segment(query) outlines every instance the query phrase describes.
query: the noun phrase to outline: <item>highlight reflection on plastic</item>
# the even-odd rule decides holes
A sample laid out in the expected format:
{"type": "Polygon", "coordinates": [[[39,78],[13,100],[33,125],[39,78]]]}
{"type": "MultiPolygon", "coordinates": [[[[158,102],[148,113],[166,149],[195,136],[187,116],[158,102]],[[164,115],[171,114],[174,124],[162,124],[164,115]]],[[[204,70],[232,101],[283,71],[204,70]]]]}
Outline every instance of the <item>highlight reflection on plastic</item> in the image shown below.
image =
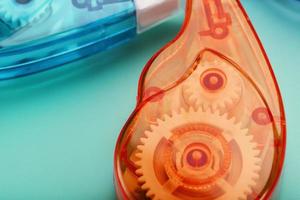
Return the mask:
{"type": "Polygon", "coordinates": [[[115,152],[115,187],[119,199],[162,199],[167,200],[192,199],[223,199],[227,200],[244,199],[269,199],[274,191],[282,170],[285,150],[286,132],[284,110],[279,90],[269,62],[258,38],[239,1],[225,0],[187,0],[186,19],[182,30],[178,37],[160,51],[150,60],[142,74],[139,85],[138,103],[136,108],[124,127],[118,140],[115,152]]]}

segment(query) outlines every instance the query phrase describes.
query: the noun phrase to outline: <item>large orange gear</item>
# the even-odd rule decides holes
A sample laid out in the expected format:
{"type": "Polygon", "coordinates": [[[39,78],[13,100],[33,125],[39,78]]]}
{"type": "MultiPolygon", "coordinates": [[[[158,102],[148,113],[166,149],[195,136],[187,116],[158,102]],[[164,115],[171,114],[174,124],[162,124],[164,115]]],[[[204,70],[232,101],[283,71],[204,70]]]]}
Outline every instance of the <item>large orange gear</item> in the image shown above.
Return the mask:
{"type": "Polygon", "coordinates": [[[188,111],[182,110],[178,113],[173,113],[172,116],[166,115],[163,120],[158,120],[157,125],[151,126],[151,131],[145,131],[145,137],[141,138],[141,144],[137,147],[139,151],[136,155],[137,159],[136,164],[138,168],[136,172],[140,177],[138,179],[142,184],[142,189],[146,190],[148,198],[157,199],[177,200],[180,199],[207,199],[208,194],[215,199],[246,199],[250,193],[258,177],[260,160],[258,156],[257,144],[252,141],[253,137],[249,135],[247,129],[242,129],[240,124],[236,124],[233,120],[229,120],[226,115],[221,115],[220,113],[200,110],[196,111],[191,109],[188,111]]]}

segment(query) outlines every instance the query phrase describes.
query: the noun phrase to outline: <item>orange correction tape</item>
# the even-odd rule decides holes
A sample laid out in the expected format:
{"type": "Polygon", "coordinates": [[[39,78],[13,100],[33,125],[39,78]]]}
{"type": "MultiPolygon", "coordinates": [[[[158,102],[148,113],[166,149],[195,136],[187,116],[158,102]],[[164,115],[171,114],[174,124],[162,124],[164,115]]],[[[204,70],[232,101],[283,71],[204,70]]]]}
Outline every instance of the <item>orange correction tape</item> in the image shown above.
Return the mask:
{"type": "Polygon", "coordinates": [[[270,199],[278,182],[283,165],[286,139],[286,129],[283,105],[278,86],[266,54],[240,2],[236,0],[187,0],[186,17],[182,30],[176,38],[154,56],[146,66],[142,74],[139,85],[137,106],[124,127],[118,140],[115,152],[115,187],[119,199],[192,200],[235,200],[270,199]]]}

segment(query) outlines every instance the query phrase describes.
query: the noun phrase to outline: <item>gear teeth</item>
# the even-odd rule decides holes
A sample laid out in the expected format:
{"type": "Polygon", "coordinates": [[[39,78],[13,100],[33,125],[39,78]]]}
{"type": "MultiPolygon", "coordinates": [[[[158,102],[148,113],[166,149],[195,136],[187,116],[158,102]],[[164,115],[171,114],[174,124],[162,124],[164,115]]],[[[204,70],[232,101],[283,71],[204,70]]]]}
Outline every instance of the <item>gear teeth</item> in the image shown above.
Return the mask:
{"type": "Polygon", "coordinates": [[[165,121],[159,118],[157,120],[157,124],[159,125],[163,123],[165,121]]]}
{"type": "MultiPolygon", "coordinates": [[[[221,115],[226,119],[233,123],[234,125],[235,123],[234,124],[234,120],[235,119],[231,120],[228,113],[222,113],[223,114],[219,114],[221,115]]],[[[221,113],[220,111],[218,112],[221,113]]]]}
{"type": "MultiPolygon", "coordinates": [[[[171,116],[166,114],[163,116],[164,120],[158,120],[158,125],[152,125],[150,131],[145,131],[145,136],[140,139],[142,144],[137,146],[138,152],[135,156],[139,159],[135,163],[138,168],[135,173],[139,176],[138,181],[142,184],[141,188],[146,192],[147,197],[154,199],[161,199],[166,196],[162,193],[166,192],[162,185],[154,181],[156,174],[153,167],[153,158],[149,158],[149,155],[153,155],[160,140],[153,137],[164,137],[169,138],[170,133],[166,133],[165,130],[170,130],[180,124],[182,132],[188,132],[198,126],[196,125],[183,126],[185,123],[196,120],[200,120],[201,123],[217,125],[218,124],[222,125],[222,129],[229,131],[228,135],[234,133],[238,133],[236,140],[241,150],[243,161],[248,167],[242,170],[252,169],[247,171],[242,172],[239,178],[240,180],[237,187],[241,187],[244,189],[239,193],[237,194],[233,191],[225,191],[225,200],[227,192],[229,198],[231,193],[236,195],[237,199],[247,199],[247,194],[251,193],[252,189],[256,184],[256,182],[259,178],[259,173],[261,169],[261,160],[258,156],[260,152],[257,149],[257,144],[253,140],[253,136],[249,134],[249,130],[245,128],[242,128],[242,124],[237,122],[234,117],[230,118],[228,113],[221,114],[220,110],[214,110],[210,109],[206,110],[201,107],[195,108],[191,106],[186,109],[182,108],[177,112],[171,112],[171,116]],[[249,156],[249,158],[243,158],[249,156]]],[[[208,191],[214,186],[208,185],[201,188],[208,191]]],[[[186,186],[189,190],[200,189],[193,186],[186,186]]],[[[181,185],[179,181],[177,185],[181,185]]],[[[167,195],[173,195],[172,193],[167,195]]]]}
{"type": "Polygon", "coordinates": [[[259,178],[260,177],[258,173],[254,173],[252,179],[253,177],[252,183],[251,181],[252,184],[251,185],[255,186],[256,182],[259,178]]]}
{"type": "MultiPolygon", "coordinates": [[[[259,175],[254,173],[253,176],[253,177],[250,183],[251,187],[252,191],[253,190],[252,186],[253,188],[255,186],[258,179],[259,179],[259,175]]],[[[250,192],[252,192],[251,190],[250,192]]]]}
{"type": "Polygon", "coordinates": [[[140,182],[144,182],[144,185],[143,183],[141,187],[143,190],[147,190],[145,191],[149,190],[149,185],[148,187],[145,181],[143,176],[140,178],[139,179],[140,182]]]}
{"type": "Polygon", "coordinates": [[[227,119],[233,124],[237,124],[238,122],[237,118],[233,116],[233,117],[227,119]]]}
{"type": "Polygon", "coordinates": [[[244,191],[243,194],[239,197],[238,197],[235,199],[242,200],[246,200],[247,199],[247,195],[244,191]]]}
{"type": "MultiPolygon", "coordinates": [[[[142,144],[146,144],[147,142],[147,138],[142,138],[140,139],[142,144]]],[[[142,145],[138,145],[137,148],[140,149],[138,148],[143,148],[143,146],[142,145]]]]}
{"type": "Polygon", "coordinates": [[[145,135],[148,139],[151,135],[153,133],[149,131],[145,131],[145,135]]]}
{"type": "Polygon", "coordinates": [[[249,187],[245,189],[245,194],[246,196],[252,192],[252,189],[253,188],[249,187]]]}
{"type": "Polygon", "coordinates": [[[149,197],[153,197],[153,199],[155,199],[155,195],[154,192],[151,191],[151,190],[147,190],[149,191],[145,194],[149,197]]]}
{"type": "Polygon", "coordinates": [[[249,130],[246,128],[242,129],[243,125],[242,122],[238,121],[237,123],[236,121],[236,126],[240,128],[240,130],[241,128],[244,133],[247,132],[247,136],[249,134],[249,130]]]}
{"type": "Polygon", "coordinates": [[[191,105],[196,104],[197,104],[197,98],[191,95],[193,94],[190,92],[188,94],[188,99],[191,103],[191,105]]]}
{"type": "Polygon", "coordinates": [[[261,151],[257,149],[254,149],[253,151],[255,155],[255,156],[259,156],[261,151]]]}
{"type": "MultiPolygon", "coordinates": [[[[188,112],[192,113],[197,111],[196,108],[192,107],[189,107],[188,110],[188,112]]],[[[199,108],[198,107],[198,109],[199,109],[199,108]]],[[[201,109],[201,108],[200,107],[200,109],[201,109]]]]}
{"type": "Polygon", "coordinates": [[[204,111],[208,111],[212,112],[211,106],[204,104],[200,104],[203,110],[204,111]]]}
{"type": "Polygon", "coordinates": [[[160,117],[162,118],[159,118],[163,123],[166,119],[166,114],[165,114],[160,117]]]}
{"type": "Polygon", "coordinates": [[[165,121],[169,120],[172,116],[172,113],[171,115],[165,114],[163,115],[164,121],[165,121]]]}
{"type": "Polygon", "coordinates": [[[176,113],[178,114],[185,113],[187,111],[183,108],[181,108],[180,107],[179,112],[176,113]]]}
{"type": "MultiPolygon", "coordinates": [[[[137,169],[136,172],[138,175],[142,175],[143,173],[141,169],[137,169]]],[[[142,165],[141,161],[136,161],[135,164],[136,165],[140,167],[142,166],[142,165]]],[[[141,159],[141,157],[135,156],[139,159],[141,159]]]]}
{"type": "Polygon", "coordinates": [[[254,171],[257,172],[261,171],[261,166],[257,165],[254,167],[254,171]]]}
{"type": "MultiPolygon", "coordinates": [[[[138,145],[136,148],[141,151],[145,150],[144,149],[143,145],[138,145]]],[[[141,153],[137,153],[136,156],[140,158],[141,158],[142,154],[141,153]]],[[[145,142],[145,144],[146,144],[146,143],[145,142]]]]}
{"type": "MultiPolygon", "coordinates": [[[[138,175],[143,175],[143,170],[142,169],[138,169],[134,172],[138,175]]],[[[141,166],[141,163],[137,162],[136,161],[136,165],[141,166]]],[[[140,178],[139,177],[139,179],[140,179],[140,178]]]]}
{"type": "Polygon", "coordinates": [[[150,129],[151,131],[156,130],[154,129],[158,126],[153,124],[152,124],[150,125],[150,129]]]}

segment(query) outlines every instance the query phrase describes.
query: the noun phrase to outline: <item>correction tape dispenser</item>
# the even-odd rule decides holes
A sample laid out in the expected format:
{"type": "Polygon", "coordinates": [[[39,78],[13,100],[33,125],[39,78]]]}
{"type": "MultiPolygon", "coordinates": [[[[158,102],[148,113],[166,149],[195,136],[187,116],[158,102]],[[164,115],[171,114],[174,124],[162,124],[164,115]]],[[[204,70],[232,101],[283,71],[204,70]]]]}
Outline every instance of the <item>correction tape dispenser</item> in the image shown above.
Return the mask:
{"type": "Polygon", "coordinates": [[[174,14],[179,10],[180,5],[178,0],[160,0],[156,1],[150,0],[0,0],[0,80],[18,77],[50,69],[101,51],[109,49],[133,38],[138,34],[163,21],[174,14]]]}
{"type": "Polygon", "coordinates": [[[240,2],[236,0],[187,0],[186,17],[182,30],[178,36],[150,59],[141,76],[139,85],[137,106],[124,127],[120,135],[116,146],[114,171],[116,193],[119,199],[192,200],[237,200],[268,199],[273,195],[283,167],[286,139],[286,129],[283,105],[278,86],[266,54],[240,2]]]}

